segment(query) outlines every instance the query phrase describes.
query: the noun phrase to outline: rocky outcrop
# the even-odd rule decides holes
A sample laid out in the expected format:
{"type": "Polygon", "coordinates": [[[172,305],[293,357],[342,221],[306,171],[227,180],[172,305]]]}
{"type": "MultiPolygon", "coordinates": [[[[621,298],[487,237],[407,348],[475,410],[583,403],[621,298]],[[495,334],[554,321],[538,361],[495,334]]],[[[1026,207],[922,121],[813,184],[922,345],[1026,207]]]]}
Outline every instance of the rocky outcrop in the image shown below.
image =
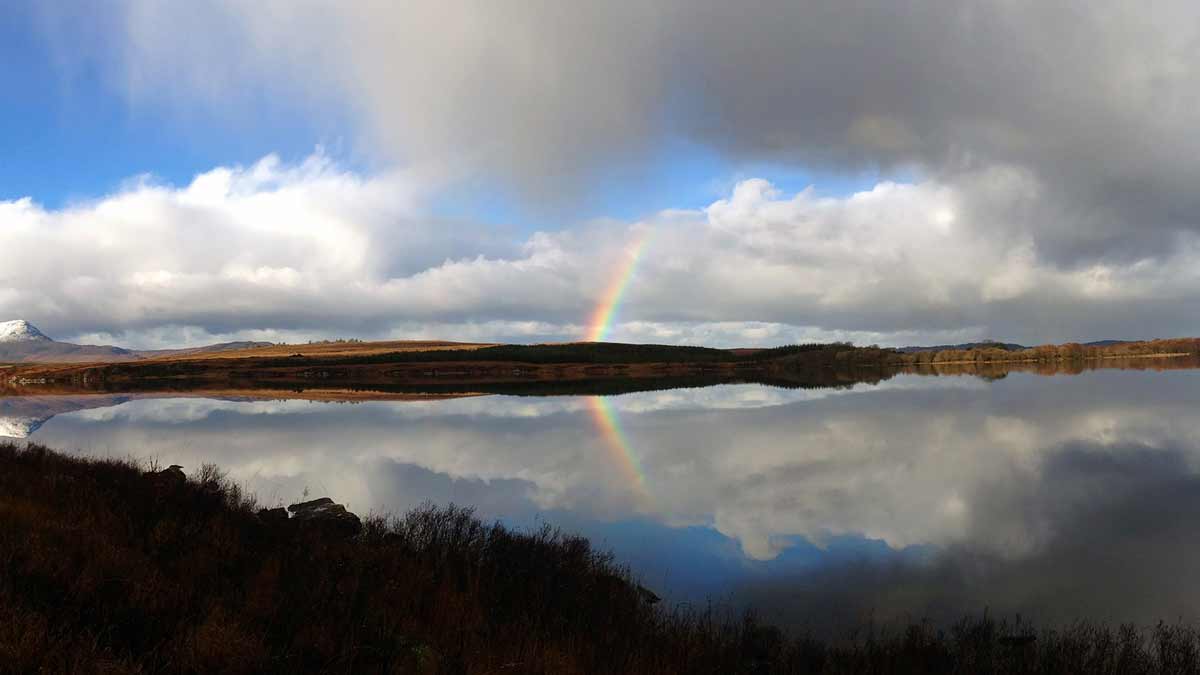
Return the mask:
{"type": "Polygon", "coordinates": [[[152,481],[160,492],[176,490],[187,483],[187,478],[180,465],[172,465],[161,471],[147,473],[147,477],[152,481]]]}
{"type": "MultiPolygon", "coordinates": [[[[281,507],[261,509],[256,514],[260,523],[284,533],[309,533],[338,538],[351,538],[362,532],[362,523],[358,516],[327,497],[290,505],[285,509],[281,507]]],[[[187,485],[188,480],[180,465],[172,465],[163,470],[146,472],[145,477],[152,483],[157,498],[162,499],[174,494],[187,485]]],[[[200,491],[221,490],[218,484],[199,485],[200,491]]]]}
{"type": "Polygon", "coordinates": [[[289,519],[288,511],[285,508],[279,507],[278,508],[264,509],[259,510],[257,514],[260,520],[265,524],[272,525],[285,524],[289,519]]]}
{"type": "Polygon", "coordinates": [[[358,516],[346,510],[344,506],[327,497],[314,500],[291,505],[286,509],[291,515],[289,521],[301,529],[316,530],[333,535],[348,537],[357,535],[362,529],[362,524],[358,516]]]}

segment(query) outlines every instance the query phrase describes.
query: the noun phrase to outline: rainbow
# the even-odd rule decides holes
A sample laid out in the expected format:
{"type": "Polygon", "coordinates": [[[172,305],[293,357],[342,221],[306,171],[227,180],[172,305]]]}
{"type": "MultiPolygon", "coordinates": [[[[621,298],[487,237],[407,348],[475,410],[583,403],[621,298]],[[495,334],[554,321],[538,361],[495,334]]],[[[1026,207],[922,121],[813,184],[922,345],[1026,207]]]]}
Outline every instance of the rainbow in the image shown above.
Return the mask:
{"type": "Polygon", "coordinates": [[[649,494],[646,488],[646,478],[640,464],[629,443],[621,426],[618,414],[606,397],[600,396],[588,396],[588,402],[596,426],[601,432],[627,484],[631,486],[642,506],[648,506],[649,494]]]}
{"type": "MultiPolygon", "coordinates": [[[[596,426],[605,440],[626,483],[630,485],[641,508],[648,509],[650,498],[646,486],[646,477],[621,425],[619,415],[605,396],[589,396],[588,403],[596,426]]],[[[605,341],[612,329],[615,317],[649,242],[648,232],[636,239],[627,251],[626,258],[603,293],[601,300],[591,315],[585,340],[593,342],[605,341]]]]}
{"type": "Polygon", "coordinates": [[[588,323],[586,340],[594,342],[604,341],[612,330],[614,319],[620,307],[626,291],[635,274],[638,263],[646,249],[650,238],[646,233],[638,238],[628,250],[625,262],[618,267],[617,273],[607,287],[600,302],[594,310],[588,323]]]}

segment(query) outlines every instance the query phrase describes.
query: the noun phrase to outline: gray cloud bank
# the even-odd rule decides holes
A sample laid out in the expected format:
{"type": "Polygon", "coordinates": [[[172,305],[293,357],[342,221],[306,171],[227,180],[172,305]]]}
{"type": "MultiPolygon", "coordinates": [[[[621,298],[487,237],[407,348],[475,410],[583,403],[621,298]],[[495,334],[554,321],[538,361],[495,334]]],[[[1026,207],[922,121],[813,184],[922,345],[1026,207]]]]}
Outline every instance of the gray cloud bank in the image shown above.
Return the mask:
{"type": "MultiPolygon", "coordinates": [[[[569,200],[607,170],[631,168],[680,139],[714,150],[732,162],[779,162],[834,173],[871,169],[914,178],[841,199],[776,194],[763,181],[748,181],[706,211],[656,214],[639,223],[584,224],[506,245],[481,227],[433,222],[390,191],[406,192],[395,176],[302,175],[264,184],[235,171],[243,192],[211,193],[203,208],[179,205],[196,186],[154,193],[160,245],[195,244],[194,263],[152,256],[132,287],[121,231],[130,216],[98,213],[142,198],[138,189],[68,213],[33,214],[47,222],[73,221],[111,245],[111,274],[93,268],[71,281],[52,275],[62,290],[32,304],[19,278],[0,299],[0,309],[42,317],[68,332],[199,328],[221,334],[261,328],[303,334],[327,316],[368,333],[441,324],[483,333],[559,337],[576,334],[628,240],[654,229],[655,248],[631,293],[626,336],[686,340],[719,334],[734,342],[762,328],[780,338],[841,335],[885,342],[988,335],[1029,341],[1193,333],[1197,301],[1197,183],[1200,178],[1198,10],[1192,3],[1158,3],[1151,9],[1118,3],[948,2],[562,3],[418,2],[353,6],[312,2],[162,4],[130,0],[106,24],[118,38],[89,50],[133,98],[237,108],[239,91],[264,91],[305,101],[310,112],[335,108],[362,120],[365,141],[394,162],[451,180],[480,175],[508,182],[531,200],[569,200]],[[241,200],[291,207],[295,225],[266,227],[277,211],[231,214],[241,200]],[[316,205],[308,180],[337,182],[337,198],[316,205]],[[319,205],[323,220],[294,210],[319,205]],[[214,308],[210,297],[239,299],[214,308]]],[[[48,10],[45,25],[60,44],[75,36],[77,24],[48,10]]],[[[33,207],[7,204],[2,237],[33,207]]],[[[61,268],[78,269],[64,251],[61,268]]]]}

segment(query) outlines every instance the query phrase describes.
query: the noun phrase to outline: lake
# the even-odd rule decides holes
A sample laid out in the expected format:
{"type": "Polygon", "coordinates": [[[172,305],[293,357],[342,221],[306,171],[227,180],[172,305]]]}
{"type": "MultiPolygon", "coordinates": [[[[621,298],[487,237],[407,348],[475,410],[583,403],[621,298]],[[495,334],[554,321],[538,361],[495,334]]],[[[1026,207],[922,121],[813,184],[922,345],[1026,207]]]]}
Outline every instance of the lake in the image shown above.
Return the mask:
{"type": "Polygon", "coordinates": [[[90,455],[149,458],[193,472],[206,463],[216,464],[270,505],[329,495],[357,513],[405,511],[426,501],[473,505],[479,515],[525,529],[546,522],[589,537],[596,546],[611,550],[669,603],[756,609],[767,621],[823,634],[870,622],[951,621],[967,613],[1020,614],[1042,625],[1081,619],[1146,624],[1159,620],[1199,619],[1200,582],[1192,583],[1200,553],[1200,370],[1094,370],[1052,377],[1016,372],[999,379],[903,374],[872,384],[806,389],[736,384],[601,396],[476,396],[352,403],[132,394],[0,398],[0,433],[90,455]]]}

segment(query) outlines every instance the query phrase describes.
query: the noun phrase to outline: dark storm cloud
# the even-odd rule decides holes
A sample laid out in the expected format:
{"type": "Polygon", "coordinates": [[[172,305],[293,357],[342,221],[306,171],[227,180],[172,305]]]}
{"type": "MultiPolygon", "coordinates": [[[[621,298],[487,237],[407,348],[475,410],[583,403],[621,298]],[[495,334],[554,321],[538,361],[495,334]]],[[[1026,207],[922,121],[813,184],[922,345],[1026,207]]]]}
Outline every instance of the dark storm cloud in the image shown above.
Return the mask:
{"type": "Polygon", "coordinates": [[[689,57],[674,63],[685,71],[685,88],[695,93],[684,113],[696,115],[690,132],[736,155],[753,154],[842,168],[915,163],[944,177],[972,167],[1012,164],[1028,171],[1044,186],[1048,205],[1034,213],[1045,222],[1030,223],[1052,249],[1101,243],[1150,228],[1196,225],[1194,184],[1200,173],[1195,134],[1200,77],[1195,26],[1200,14],[1192,3],[1160,3],[1151,8],[1120,3],[948,2],[851,2],[753,3],[747,8],[719,3],[706,10],[680,10],[678,33],[689,47],[689,57]]]}

